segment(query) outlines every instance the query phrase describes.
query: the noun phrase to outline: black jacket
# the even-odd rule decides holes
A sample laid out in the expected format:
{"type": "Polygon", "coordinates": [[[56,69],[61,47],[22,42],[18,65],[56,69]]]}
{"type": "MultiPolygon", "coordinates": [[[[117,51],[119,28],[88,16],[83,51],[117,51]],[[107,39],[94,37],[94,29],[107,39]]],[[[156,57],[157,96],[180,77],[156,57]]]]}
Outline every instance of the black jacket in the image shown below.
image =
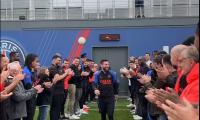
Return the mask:
{"type": "MultiPolygon", "coordinates": [[[[57,95],[64,95],[64,79],[59,81],[52,87],[52,94],[57,95]]],[[[61,75],[64,74],[64,71],[62,67],[61,66],[57,66],[53,65],[49,68],[50,76],[49,75],[50,80],[53,80],[54,76],[57,74],[61,75]]]]}
{"type": "Polygon", "coordinates": [[[52,82],[52,79],[51,81],[48,75],[39,75],[40,80],[39,84],[41,84],[43,86],[44,90],[42,93],[38,94],[37,101],[37,106],[50,105],[51,99],[52,93],[51,95],[52,89],[51,88],[49,89],[50,88],[45,88],[44,83],[45,82],[52,82]]]}
{"type": "Polygon", "coordinates": [[[69,84],[75,84],[77,88],[81,88],[82,87],[81,78],[81,74],[79,70],[77,69],[79,68],[74,65],[72,65],[69,67],[73,70],[74,74],[74,75],[69,82],[69,84]]]}

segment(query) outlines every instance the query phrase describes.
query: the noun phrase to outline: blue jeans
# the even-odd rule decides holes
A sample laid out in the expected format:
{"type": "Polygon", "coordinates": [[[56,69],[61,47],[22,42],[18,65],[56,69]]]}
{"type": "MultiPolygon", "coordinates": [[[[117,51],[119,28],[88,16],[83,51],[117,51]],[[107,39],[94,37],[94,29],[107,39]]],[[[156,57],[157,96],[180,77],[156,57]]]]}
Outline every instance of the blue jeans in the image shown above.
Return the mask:
{"type": "Polygon", "coordinates": [[[161,114],[161,116],[160,114],[157,120],[167,120],[167,116],[165,114],[161,114]]]}
{"type": "Polygon", "coordinates": [[[40,106],[39,108],[39,112],[38,119],[36,120],[46,120],[47,119],[48,109],[49,111],[49,106],[40,106]]]}

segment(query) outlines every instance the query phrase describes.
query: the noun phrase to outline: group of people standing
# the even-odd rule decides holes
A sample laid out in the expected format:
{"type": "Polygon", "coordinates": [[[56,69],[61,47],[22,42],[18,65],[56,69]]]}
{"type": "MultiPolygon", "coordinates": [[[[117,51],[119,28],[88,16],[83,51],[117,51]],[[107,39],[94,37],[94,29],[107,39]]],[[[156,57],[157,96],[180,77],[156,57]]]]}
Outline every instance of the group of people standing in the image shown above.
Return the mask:
{"type": "Polygon", "coordinates": [[[75,57],[72,62],[67,59],[63,60],[60,54],[57,54],[52,57],[52,65],[49,67],[41,67],[39,61],[39,57],[35,54],[27,54],[25,61],[25,65],[21,65],[19,55],[17,52],[11,52],[9,60],[5,55],[1,54],[1,82],[0,86],[1,94],[0,101],[1,112],[0,110],[2,120],[33,120],[34,118],[36,108],[38,105],[39,111],[37,118],[39,120],[46,120],[49,114],[51,120],[68,119],[72,120],[79,119],[82,114],[88,114],[88,110],[87,101],[95,102],[97,100],[94,98],[99,98],[98,102],[100,110],[102,114],[102,119],[106,120],[107,112],[110,120],[113,120],[114,108],[115,97],[113,96],[118,94],[118,82],[116,77],[116,73],[110,70],[109,61],[107,60],[102,60],[100,66],[93,61],[87,58],[85,53],[79,57],[75,57]]]}

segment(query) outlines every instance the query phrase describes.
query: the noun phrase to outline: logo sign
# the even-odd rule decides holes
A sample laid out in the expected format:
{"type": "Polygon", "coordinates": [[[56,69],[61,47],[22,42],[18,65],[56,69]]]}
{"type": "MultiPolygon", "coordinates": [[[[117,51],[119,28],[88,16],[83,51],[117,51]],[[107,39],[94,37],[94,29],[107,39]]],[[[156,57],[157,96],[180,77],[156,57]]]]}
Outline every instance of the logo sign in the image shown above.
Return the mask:
{"type": "Polygon", "coordinates": [[[8,40],[1,40],[0,44],[1,50],[1,54],[3,54],[7,56],[8,57],[10,56],[8,55],[12,52],[18,52],[20,57],[20,62],[23,63],[25,62],[25,53],[23,49],[20,45],[15,42],[8,40]]]}

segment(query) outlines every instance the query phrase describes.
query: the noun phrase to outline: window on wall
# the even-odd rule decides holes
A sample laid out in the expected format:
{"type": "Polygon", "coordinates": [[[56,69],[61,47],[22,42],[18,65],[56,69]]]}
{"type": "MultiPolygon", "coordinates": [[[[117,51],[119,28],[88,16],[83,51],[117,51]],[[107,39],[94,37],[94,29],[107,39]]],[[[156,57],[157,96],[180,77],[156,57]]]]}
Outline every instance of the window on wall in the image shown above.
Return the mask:
{"type": "Polygon", "coordinates": [[[120,34],[101,34],[100,36],[100,40],[103,41],[120,41],[120,34]]]}

